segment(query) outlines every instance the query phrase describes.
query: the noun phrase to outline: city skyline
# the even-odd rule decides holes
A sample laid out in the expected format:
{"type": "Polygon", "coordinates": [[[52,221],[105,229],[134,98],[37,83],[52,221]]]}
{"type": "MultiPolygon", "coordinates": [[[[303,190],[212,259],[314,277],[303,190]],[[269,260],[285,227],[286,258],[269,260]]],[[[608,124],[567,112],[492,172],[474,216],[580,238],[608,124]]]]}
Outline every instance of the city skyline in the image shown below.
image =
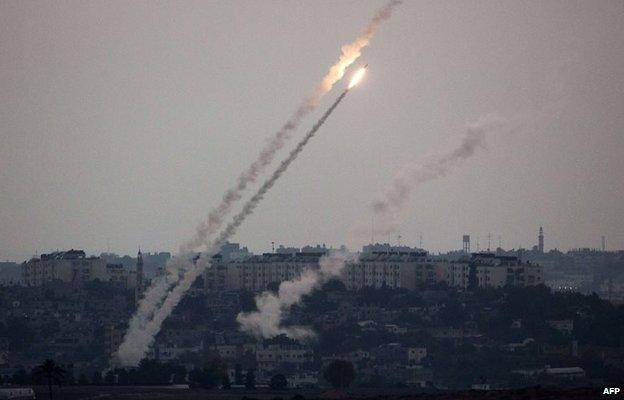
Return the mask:
{"type": "MultiPolygon", "coordinates": [[[[515,247],[505,246],[501,236],[495,236],[490,233],[483,238],[469,234],[461,236],[469,236],[469,253],[482,252],[494,252],[499,249],[504,251],[527,250],[540,250],[540,236],[545,239],[543,247],[543,253],[553,250],[564,252],[579,250],[618,251],[622,251],[622,249],[609,248],[607,238],[602,235],[599,245],[579,246],[567,249],[563,249],[547,246],[548,241],[541,226],[535,238],[535,243],[524,246],[520,245],[515,247]]],[[[405,247],[424,250],[432,254],[444,254],[462,250],[462,243],[455,248],[435,249],[425,246],[422,235],[414,242],[406,241],[402,235],[393,241],[381,240],[363,244],[361,248],[345,248],[351,252],[366,252],[365,247],[373,245],[388,245],[392,247],[405,247]]],[[[228,244],[239,245],[252,254],[272,253],[284,249],[302,249],[306,247],[321,247],[329,249],[339,249],[345,244],[339,244],[316,241],[316,242],[293,244],[295,243],[287,243],[269,242],[267,247],[254,248],[243,243],[235,242],[227,242],[228,244]]],[[[148,249],[139,245],[134,251],[124,252],[111,249],[102,250],[94,249],[86,249],[86,253],[90,255],[112,254],[122,256],[134,256],[137,251],[149,254],[167,253],[174,254],[174,249],[148,249]]],[[[38,257],[43,254],[79,249],[83,249],[79,246],[70,246],[65,248],[50,249],[38,252],[22,260],[0,260],[0,261],[15,262],[27,261],[30,257],[38,257]]]]}
{"type": "MultiPolygon", "coordinates": [[[[124,7],[74,3],[67,5],[2,3],[2,61],[2,110],[0,258],[18,260],[52,249],[72,247],[132,254],[136,247],[174,251],[192,232],[246,163],[320,76],[341,45],[357,34],[380,3],[342,3],[329,10],[303,3],[274,8],[239,3],[154,6],[145,2],[124,7]],[[322,33],[308,34],[318,20],[329,21],[322,33]],[[279,29],[269,27],[281,20],[279,29]]],[[[600,236],[606,236],[608,249],[624,248],[622,195],[623,97],[621,2],[604,2],[596,6],[581,2],[517,3],[509,2],[449,6],[435,3],[405,4],[364,50],[360,63],[372,65],[365,83],[338,113],[234,238],[258,251],[268,248],[270,241],[298,244],[321,242],[348,245],[349,229],[355,224],[369,225],[371,204],[405,163],[418,162],[455,143],[467,123],[494,111],[513,123],[514,132],[496,132],[485,140],[486,147],[445,177],[418,187],[400,229],[404,242],[418,243],[422,232],[425,246],[435,251],[456,248],[464,231],[485,242],[488,232],[502,236],[503,247],[533,246],[536,226],[546,227],[548,248],[600,247],[600,236]]],[[[319,113],[313,114],[293,136],[299,139],[319,113]]]]}
{"type": "Polygon", "coordinates": [[[624,150],[624,0],[475,1],[393,0],[285,1],[38,1],[4,0],[0,10],[0,398],[265,399],[323,399],[398,400],[434,398],[596,398],[620,392],[624,366],[624,150]]]}

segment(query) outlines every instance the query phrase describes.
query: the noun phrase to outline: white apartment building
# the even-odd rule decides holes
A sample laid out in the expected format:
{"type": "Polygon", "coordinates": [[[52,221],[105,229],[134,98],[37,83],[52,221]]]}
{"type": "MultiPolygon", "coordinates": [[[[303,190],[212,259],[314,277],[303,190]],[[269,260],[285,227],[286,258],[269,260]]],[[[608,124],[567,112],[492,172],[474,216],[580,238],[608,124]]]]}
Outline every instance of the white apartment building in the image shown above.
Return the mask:
{"type": "Polygon", "coordinates": [[[65,282],[83,283],[97,279],[104,281],[109,279],[108,273],[105,260],[98,257],[86,257],[84,250],[72,250],[67,251],[55,252],[48,254],[42,254],[40,258],[34,258],[22,264],[22,277],[25,286],[39,286],[47,282],[58,280],[65,282]]]}
{"type": "Polygon", "coordinates": [[[375,252],[362,254],[355,262],[347,264],[341,278],[348,290],[356,290],[366,287],[376,287],[416,289],[420,283],[434,283],[438,281],[440,273],[440,264],[429,259],[426,252],[375,252]]]}
{"type": "Polygon", "coordinates": [[[502,287],[507,285],[521,287],[537,285],[543,283],[542,270],[541,266],[529,263],[524,263],[516,257],[508,256],[499,256],[489,253],[479,253],[473,255],[470,261],[470,267],[475,268],[475,274],[476,284],[480,287],[502,287]]]}
{"type": "MultiPolygon", "coordinates": [[[[402,288],[411,290],[444,282],[449,286],[466,289],[472,286],[479,287],[528,286],[543,283],[541,266],[522,262],[516,257],[500,256],[490,253],[474,253],[471,257],[457,261],[436,260],[424,252],[381,252],[363,253],[355,261],[347,263],[340,277],[348,290],[357,290],[367,287],[398,289],[402,288]]],[[[319,259],[325,253],[289,253],[279,254],[267,253],[260,256],[253,256],[244,260],[224,262],[217,256],[213,258],[212,265],[204,274],[206,292],[237,290],[245,289],[254,292],[260,292],[268,289],[270,285],[297,278],[305,269],[319,269],[319,259]]]]}
{"type": "Polygon", "coordinates": [[[302,272],[308,269],[318,269],[318,262],[323,253],[305,253],[283,254],[266,253],[258,256],[252,256],[244,260],[238,260],[223,263],[219,256],[213,257],[211,265],[204,274],[205,292],[237,290],[245,289],[254,292],[259,292],[267,290],[271,284],[278,284],[284,281],[293,279],[300,276],[302,272]]]}

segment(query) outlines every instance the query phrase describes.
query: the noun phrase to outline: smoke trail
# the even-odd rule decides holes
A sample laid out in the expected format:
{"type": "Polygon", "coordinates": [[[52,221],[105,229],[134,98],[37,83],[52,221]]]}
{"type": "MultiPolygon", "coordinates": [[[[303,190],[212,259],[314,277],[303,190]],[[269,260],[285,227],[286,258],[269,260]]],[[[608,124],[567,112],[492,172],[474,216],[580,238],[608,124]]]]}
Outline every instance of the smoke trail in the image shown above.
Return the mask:
{"type": "Polygon", "coordinates": [[[144,329],[146,322],[151,319],[156,309],[160,306],[167,295],[180,278],[180,272],[190,268],[190,259],[194,250],[205,244],[209,243],[209,239],[221,228],[225,217],[250,183],[254,183],[258,176],[272,161],[277,151],[283,147],[291,132],[298,128],[303,118],[316,108],[321,98],[332,89],[333,85],[343,77],[346,69],[360,57],[362,48],[366,47],[383,22],[389,18],[393,9],[402,2],[398,0],[392,0],[379,10],[375,14],[360,36],[351,43],[341,48],[341,55],[309,97],[300,105],[284,125],[278,130],[253,163],[239,177],[235,186],[227,190],[218,206],[209,213],[207,220],[199,225],[193,238],[180,246],[179,256],[171,259],[166,268],[166,279],[161,279],[157,281],[146,291],[145,296],[139,303],[137,311],[131,319],[127,335],[131,335],[140,330],[144,329]]]}
{"type": "Polygon", "coordinates": [[[425,182],[446,176],[458,163],[471,157],[479,147],[484,146],[486,132],[502,127],[504,120],[496,115],[490,114],[480,118],[475,122],[468,125],[459,145],[450,152],[430,155],[423,163],[406,163],[395,177],[390,186],[381,199],[373,202],[371,206],[376,221],[375,232],[384,235],[398,232],[399,221],[408,204],[411,194],[416,187],[425,182]]]}
{"type": "Polygon", "coordinates": [[[211,244],[194,266],[185,263],[177,256],[178,260],[184,268],[180,273],[180,277],[176,280],[177,285],[173,286],[160,306],[149,318],[137,318],[128,331],[117,353],[117,360],[123,365],[136,365],[143,358],[156,335],[160,330],[163,322],[170,314],[197,278],[210,263],[210,258],[219,251],[221,247],[236,231],[248,216],[253,212],[264,196],[272,187],[298,156],[309,141],[317,132],[348,93],[349,89],[345,89],[341,94],[304,137],[282,162],[273,173],[247,202],[242,209],[211,244]]]}
{"type": "Polygon", "coordinates": [[[276,153],[282,148],[292,132],[297,129],[303,118],[316,108],[321,98],[332,89],[333,85],[343,77],[347,68],[361,56],[361,50],[368,45],[370,41],[379,28],[382,22],[390,18],[393,8],[401,4],[401,0],[392,0],[379,10],[378,10],[361,35],[351,43],[343,46],[341,50],[342,54],[336,62],[329,70],[320,83],[314,90],[312,95],[307,98],[296,110],[284,125],[278,130],[253,163],[239,177],[236,185],[226,191],[219,205],[209,213],[208,218],[198,226],[195,236],[190,240],[181,246],[181,253],[192,251],[208,243],[208,239],[217,232],[222,225],[224,218],[231,208],[241,197],[248,184],[255,182],[258,176],[272,161],[276,153]]]}
{"type": "MultiPolygon", "coordinates": [[[[300,339],[314,336],[314,332],[307,328],[298,326],[288,327],[281,325],[284,316],[292,305],[298,303],[304,295],[309,294],[329,278],[340,276],[346,262],[357,262],[357,257],[335,252],[319,259],[320,271],[307,271],[297,278],[281,283],[277,296],[268,290],[255,298],[258,311],[247,313],[241,313],[236,317],[241,329],[259,338],[269,338],[282,334],[295,339],[300,339]]],[[[504,120],[493,115],[488,115],[467,126],[466,132],[459,145],[451,152],[433,155],[423,164],[407,163],[394,180],[382,199],[373,203],[372,210],[377,216],[389,218],[384,230],[391,232],[397,228],[397,218],[406,207],[412,191],[421,183],[443,177],[459,162],[472,156],[479,146],[483,146],[486,132],[501,126],[504,120]]]]}

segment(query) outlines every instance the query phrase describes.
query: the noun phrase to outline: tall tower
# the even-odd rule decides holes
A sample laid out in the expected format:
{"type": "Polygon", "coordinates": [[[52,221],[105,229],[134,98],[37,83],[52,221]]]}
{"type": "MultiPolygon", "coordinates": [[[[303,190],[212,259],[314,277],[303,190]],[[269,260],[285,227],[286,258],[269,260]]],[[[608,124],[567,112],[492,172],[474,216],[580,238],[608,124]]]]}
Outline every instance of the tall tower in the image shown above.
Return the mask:
{"type": "Polygon", "coordinates": [[[137,255],[136,272],[136,280],[135,297],[135,301],[138,302],[142,298],[145,289],[144,274],[143,266],[144,266],[142,254],[139,247],[139,250],[137,255]]]}
{"type": "Polygon", "coordinates": [[[544,251],[544,235],[543,228],[540,226],[538,238],[538,251],[541,253],[545,252],[544,251]]]}
{"type": "Polygon", "coordinates": [[[466,253],[470,253],[470,235],[463,235],[463,252],[466,253]]]}

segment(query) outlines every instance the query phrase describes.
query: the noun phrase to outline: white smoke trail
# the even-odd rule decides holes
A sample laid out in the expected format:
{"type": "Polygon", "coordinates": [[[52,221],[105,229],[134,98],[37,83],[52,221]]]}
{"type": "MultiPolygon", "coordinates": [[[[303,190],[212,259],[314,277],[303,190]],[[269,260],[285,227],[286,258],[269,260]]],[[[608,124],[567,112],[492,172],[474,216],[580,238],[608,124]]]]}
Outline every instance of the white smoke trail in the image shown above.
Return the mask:
{"type": "MultiPolygon", "coordinates": [[[[176,306],[198,277],[209,264],[212,256],[218,252],[221,247],[236,231],[248,216],[253,212],[264,196],[272,187],[298,156],[312,137],[313,137],[344,98],[349,90],[343,91],[340,95],[297,145],[281,163],[278,167],[251,198],[247,201],[242,209],[212,243],[195,265],[186,262],[179,257],[175,257],[181,268],[178,275],[178,279],[173,278],[177,284],[170,289],[159,308],[145,317],[141,316],[133,319],[116,356],[118,362],[123,365],[137,365],[144,356],[153,342],[156,335],[160,330],[163,322],[173,311],[176,306]]],[[[158,287],[165,287],[170,288],[171,286],[163,285],[158,287]]]]}
{"type": "MultiPolygon", "coordinates": [[[[314,336],[314,332],[308,328],[299,326],[282,326],[283,317],[292,305],[299,303],[302,297],[310,293],[331,277],[340,276],[347,262],[357,262],[357,256],[348,257],[344,253],[325,256],[319,260],[320,267],[319,271],[307,271],[297,278],[281,283],[277,296],[268,290],[255,298],[258,311],[247,313],[240,313],[237,317],[241,330],[259,338],[269,338],[282,334],[295,339],[300,339],[314,336]]],[[[459,145],[453,151],[430,156],[424,164],[407,163],[396,177],[382,199],[373,203],[372,211],[378,216],[389,220],[384,229],[389,232],[397,229],[397,218],[405,210],[413,190],[422,183],[446,176],[460,161],[470,158],[479,147],[484,145],[486,133],[503,125],[503,119],[493,115],[488,115],[467,126],[466,132],[459,145]]]]}
{"type": "Polygon", "coordinates": [[[465,133],[457,147],[450,152],[429,155],[423,163],[406,163],[396,175],[390,186],[381,199],[372,203],[371,208],[375,216],[375,233],[386,235],[398,232],[399,222],[407,206],[413,190],[424,182],[437,179],[445,176],[460,162],[471,157],[479,147],[484,145],[486,133],[502,126],[505,120],[495,114],[490,114],[481,117],[475,122],[467,125],[465,133]]]}
{"type": "Polygon", "coordinates": [[[209,213],[208,218],[198,226],[195,236],[190,240],[181,246],[181,252],[186,253],[197,249],[203,245],[208,245],[209,238],[217,232],[222,225],[224,218],[231,208],[241,197],[247,186],[255,181],[260,173],[272,162],[276,153],[282,148],[292,132],[297,129],[304,117],[317,108],[322,97],[332,89],[334,84],[343,77],[347,68],[361,56],[361,50],[366,47],[383,22],[390,18],[392,10],[402,2],[398,0],[391,0],[385,6],[378,10],[361,35],[351,43],[343,46],[341,55],[309,97],[300,105],[280,130],[276,132],[267,145],[263,148],[258,157],[239,177],[236,185],[226,191],[219,205],[209,213]]]}
{"type": "Polygon", "coordinates": [[[137,311],[131,319],[124,343],[131,341],[140,331],[145,330],[145,325],[153,316],[156,309],[163,303],[164,299],[179,279],[180,275],[191,267],[190,260],[194,251],[203,245],[209,245],[209,239],[221,228],[225,217],[250,183],[254,183],[258,176],[272,161],[276,153],[282,148],[292,132],[297,129],[304,117],[316,108],[322,97],[332,89],[333,85],[343,77],[346,69],[361,56],[361,50],[366,47],[383,22],[389,18],[394,7],[400,4],[401,0],[392,0],[378,10],[361,35],[353,42],[342,47],[341,55],[309,97],[299,106],[282,128],[278,130],[256,159],[238,179],[235,186],[226,191],[219,205],[210,212],[207,219],[199,225],[193,238],[180,246],[180,254],[168,263],[166,269],[166,277],[155,281],[147,290],[144,297],[139,303],[137,311]]]}

